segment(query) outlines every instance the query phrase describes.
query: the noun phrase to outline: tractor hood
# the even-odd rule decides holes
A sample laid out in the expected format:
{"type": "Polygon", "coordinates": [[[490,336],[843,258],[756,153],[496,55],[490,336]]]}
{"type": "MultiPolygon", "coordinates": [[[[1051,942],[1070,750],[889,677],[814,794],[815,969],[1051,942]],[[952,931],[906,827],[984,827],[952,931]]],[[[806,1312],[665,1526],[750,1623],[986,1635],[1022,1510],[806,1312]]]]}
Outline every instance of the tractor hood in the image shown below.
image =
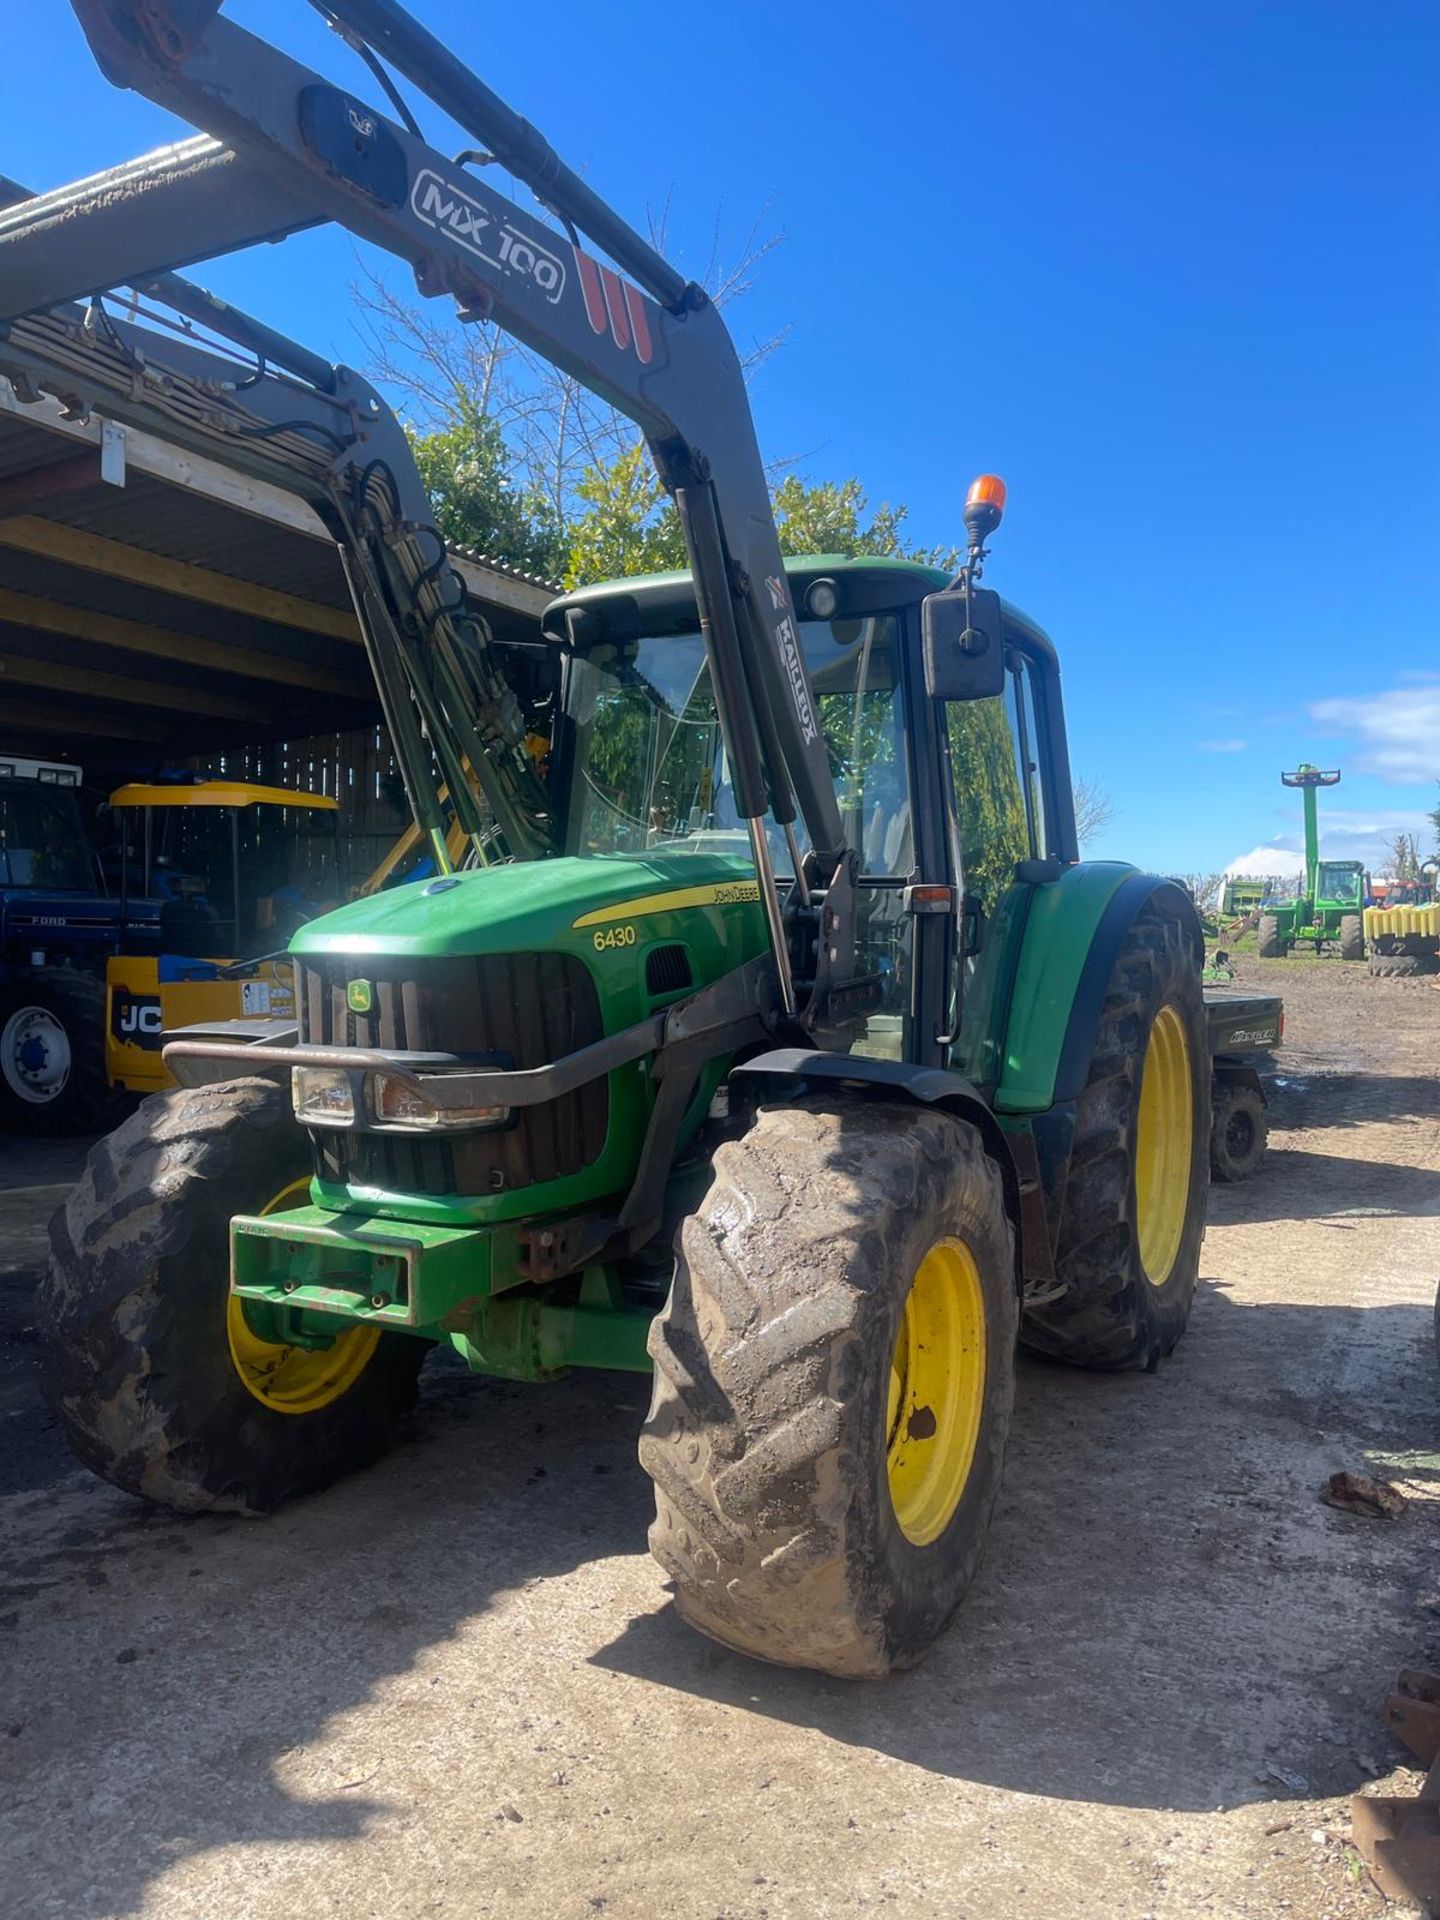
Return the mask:
{"type": "Polygon", "coordinates": [[[553,950],[618,922],[633,923],[679,910],[751,907],[745,918],[760,921],[759,893],[747,845],[733,853],[664,852],[568,857],[491,867],[405,885],[351,903],[305,925],[292,940],[290,951],[298,956],[350,955],[435,956],[553,950]]]}

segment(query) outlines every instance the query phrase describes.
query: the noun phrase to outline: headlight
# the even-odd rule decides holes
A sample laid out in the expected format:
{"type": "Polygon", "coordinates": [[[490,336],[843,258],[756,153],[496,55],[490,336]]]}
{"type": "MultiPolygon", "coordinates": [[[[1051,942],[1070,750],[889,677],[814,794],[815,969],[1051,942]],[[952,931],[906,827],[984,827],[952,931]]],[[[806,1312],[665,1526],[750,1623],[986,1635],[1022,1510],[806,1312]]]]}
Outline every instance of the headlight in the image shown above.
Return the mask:
{"type": "Polygon", "coordinates": [[[296,1118],[308,1125],[353,1128],[356,1119],[352,1076],[347,1070],[317,1067],[295,1066],[292,1070],[292,1103],[296,1118]]]}
{"type": "Polygon", "coordinates": [[[501,1128],[510,1125],[513,1116],[510,1108],[496,1105],[436,1106],[408,1083],[384,1074],[366,1076],[371,1108],[377,1123],[399,1127],[453,1131],[501,1128]]]}
{"type": "Polygon", "coordinates": [[[507,1128],[514,1118],[512,1108],[488,1103],[440,1107],[407,1081],[383,1072],[364,1073],[348,1068],[297,1066],[292,1068],[292,1103],[297,1119],[307,1126],[365,1130],[372,1127],[385,1131],[468,1131],[507,1128]],[[357,1112],[357,1088],[361,1097],[357,1112]]]}

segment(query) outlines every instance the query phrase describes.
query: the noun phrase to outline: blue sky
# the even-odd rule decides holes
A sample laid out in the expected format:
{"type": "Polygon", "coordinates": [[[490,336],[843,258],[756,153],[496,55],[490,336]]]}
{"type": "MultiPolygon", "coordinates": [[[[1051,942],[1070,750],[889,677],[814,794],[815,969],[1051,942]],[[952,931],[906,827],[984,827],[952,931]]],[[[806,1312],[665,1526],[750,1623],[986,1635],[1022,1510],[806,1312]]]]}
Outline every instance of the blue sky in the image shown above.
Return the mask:
{"type": "MultiPolygon", "coordinates": [[[[1298,841],[1298,813],[1277,775],[1303,758],[1344,770],[1321,815],[1328,850],[1378,860],[1381,844],[1435,804],[1440,773],[1440,430],[1436,348],[1440,13],[1429,0],[1250,0],[1221,11],[1142,0],[1015,0],[1003,7],[806,5],[596,9],[556,0],[542,10],[415,0],[416,10],[637,224],[669,198],[671,253],[701,272],[717,217],[732,251],[755,224],[785,236],[731,322],[742,341],[789,329],[753,391],[762,447],[816,478],[859,474],[873,501],[905,501],[918,539],[957,541],[966,482],[985,468],[1007,477],[1011,505],[987,577],[1049,629],[1062,650],[1074,765],[1113,795],[1116,819],[1089,851],[1171,871],[1210,871],[1251,850],[1298,841]]],[[[48,86],[10,86],[0,139],[0,170],[45,188],[174,136],[176,122],[103,82],[65,5],[29,8],[24,74],[50,74],[48,86]]],[[[202,278],[324,352],[364,364],[346,293],[357,269],[350,239],[329,231],[208,267],[202,278]]],[[[371,97],[374,86],[300,0],[231,0],[230,13],[371,97]]]]}

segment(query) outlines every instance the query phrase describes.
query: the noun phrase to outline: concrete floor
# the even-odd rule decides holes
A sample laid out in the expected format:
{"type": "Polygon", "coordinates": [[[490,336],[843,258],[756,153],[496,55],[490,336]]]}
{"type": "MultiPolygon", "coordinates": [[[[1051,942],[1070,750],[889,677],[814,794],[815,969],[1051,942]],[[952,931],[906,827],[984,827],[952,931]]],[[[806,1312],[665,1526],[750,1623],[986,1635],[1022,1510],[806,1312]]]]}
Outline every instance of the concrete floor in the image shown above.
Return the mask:
{"type": "Polygon", "coordinates": [[[1175,1358],[1155,1376],[1092,1377],[1023,1361],[1009,1472],[984,1570],[958,1624],[918,1672],[877,1687],[761,1667],[693,1637],[677,1620],[644,1542],[651,1500],[633,1450],[647,1390],[636,1377],[594,1376],[529,1390],[431,1368],[406,1444],[376,1470],[265,1521],[187,1520],[146,1508],[74,1468],[37,1400],[27,1308],[47,1213],[76,1164],[76,1149],[4,1142],[0,1239],[0,1908],[6,1920],[296,1920],[488,1915],[760,1920],[896,1911],[930,1920],[1168,1920],[1179,1914],[1325,1920],[1382,1911],[1344,1842],[1346,1795],[1397,1764],[1375,1710],[1398,1665],[1433,1658],[1440,1639],[1435,1377],[1430,1328],[1440,1190],[1440,996],[1375,982],[1386,1003],[1307,985],[1297,968],[1274,1156],[1255,1184],[1215,1194],[1194,1322],[1175,1358]],[[1324,1477],[1341,1466],[1386,1473],[1412,1496],[1396,1524],[1349,1519],[1316,1501],[1324,1477]]]}

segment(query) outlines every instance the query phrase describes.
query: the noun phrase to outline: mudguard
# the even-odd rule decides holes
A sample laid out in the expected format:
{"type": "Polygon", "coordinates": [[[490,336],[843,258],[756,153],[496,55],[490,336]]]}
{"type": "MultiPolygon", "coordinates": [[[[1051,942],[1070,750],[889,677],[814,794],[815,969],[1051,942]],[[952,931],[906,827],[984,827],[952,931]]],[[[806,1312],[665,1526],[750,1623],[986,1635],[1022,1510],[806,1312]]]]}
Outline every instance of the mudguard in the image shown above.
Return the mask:
{"type": "Polygon", "coordinates": [[[1239,1085],[1248,1088],[1258,1096],[1263,1106],[1268,1109],[1268,1097],[1259,1074],[1253,1066],[1225,1055],[1216,1055],[1212,1063],[1213,1079],[1217,1085],[1239,1085]]]}
{"type": "Polygon", "coordinates": [[[1021,1288],[1024,1269],[1022,1214],[1022,1185],[1009,1140],[982,1096],[968,1080],[950,1071],[867,1057],[787,1048],[759,1054],[730,1069],[730,1085],[749,1080],[769,1081],[777,1091],[787,1088],[796,1091],[838,1085],[861,1095],[907,1099],[920,1105],[941,1107],[976,1126],[988,1155],[1000,1169],[1007,1210],[1015,1232],[1016,1284],[1021,1288]]]}
{"type": "Polygon", "coordinates": [[[1203,935],[1196,906],[1187,891],[1174,882],[1118,864],[1082,863],[1038,891],[1031,905],[1009,1005],[1001,1076],[994,1103],[1005,1114],[1037,1114],[1075,1099],[1085,1085],[1110,975],[1129,928],[1146,902],[1163,899],[1186,927],[1195,955],[1197,973],[1203,963],[1203,935]]]}

